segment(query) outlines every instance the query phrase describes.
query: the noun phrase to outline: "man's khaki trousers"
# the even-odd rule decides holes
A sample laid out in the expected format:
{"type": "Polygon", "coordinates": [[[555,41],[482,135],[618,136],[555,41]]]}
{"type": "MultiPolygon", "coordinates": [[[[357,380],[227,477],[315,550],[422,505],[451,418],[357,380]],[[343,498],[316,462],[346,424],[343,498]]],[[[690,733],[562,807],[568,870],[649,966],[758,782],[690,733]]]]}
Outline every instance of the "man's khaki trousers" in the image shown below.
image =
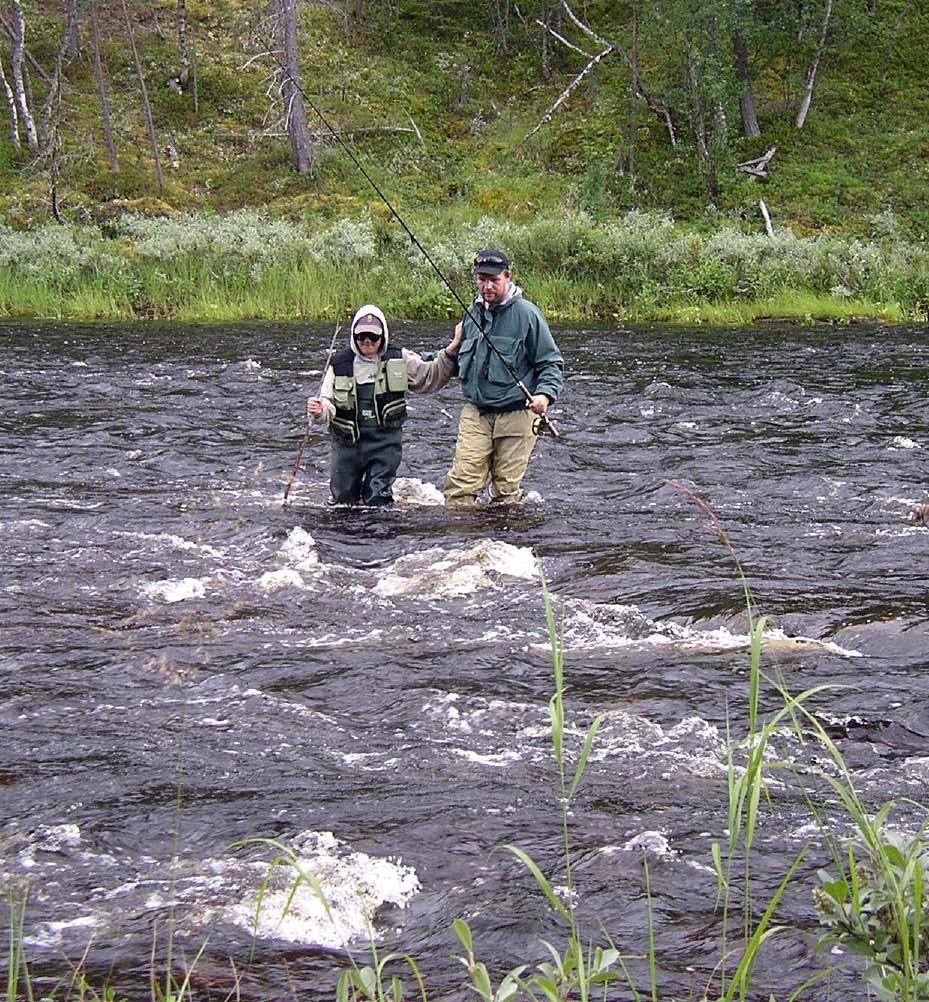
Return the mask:
{"type": "Polygon", "coordinates": [[[448,505],[473,504],[490,477],[491,482],[490,499],[495,502],[514,502],[521,497],[520,487],[537,437],[532,430],[536,415],[526,408],[498,414],[492,413],[482,414],[474,404],[466,403],[461,413],[453,465],[443,485],[443,493],[448,505]]]}

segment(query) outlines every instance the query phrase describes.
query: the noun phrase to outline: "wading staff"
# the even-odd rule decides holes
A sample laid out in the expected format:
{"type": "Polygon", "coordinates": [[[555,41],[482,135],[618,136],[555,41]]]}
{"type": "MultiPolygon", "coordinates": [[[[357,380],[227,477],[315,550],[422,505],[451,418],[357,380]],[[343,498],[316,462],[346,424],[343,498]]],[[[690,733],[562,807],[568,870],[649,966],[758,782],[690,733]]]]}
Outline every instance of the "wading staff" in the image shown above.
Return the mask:
{"type": "MultiPolygon", "coordinates": [[[[286,505],[290,489],[297,475],[301,463],[303,452],[309,439],[313,425],[313,415],[307,415],[307,426],[295,460],[294,466],[284,490],[282,505],[286,505]]],[[[323,375],[316,396],[319,396],[326,373],[329,367],[336,344],[336,340],[341,329],[341,324],[337,322],[329,348],[325,365],[323,369],[323,375]]]]}
{"type": "MultiPolygon", "coordinates": [[[[433,270],[463,310],[474,322],[483,340],[496,356],[526,399],[527,405],[531,403],[533,395],[485,331],[482,317],[477,317],[466,304],[407,224],[378,185],[319,108],[307,94],[300,84],[287,72],[286,67],[279,63],[281,72],[285,74],[290,83],[301,95],[305,104],[309,106],[345,153],[349,157],[396,220],[414,245],[423,255],[433,270]]],[[[547,431],[555,437],[561,436],[547,415],[543,413],[539,416],[539,432],[547,431]]],[[[270,53],[275,50],[263,40],[270,53]]]]}

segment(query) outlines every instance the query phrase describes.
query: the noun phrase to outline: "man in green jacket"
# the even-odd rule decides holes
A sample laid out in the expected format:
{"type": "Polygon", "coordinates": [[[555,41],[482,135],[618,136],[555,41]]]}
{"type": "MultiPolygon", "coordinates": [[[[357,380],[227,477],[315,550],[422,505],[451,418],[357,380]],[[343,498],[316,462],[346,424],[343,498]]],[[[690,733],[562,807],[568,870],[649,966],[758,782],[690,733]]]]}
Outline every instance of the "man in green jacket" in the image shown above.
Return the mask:
{"type": "Polygon", "coordinates": [[[454,461],[442,487],[447,505],[474,504],[489,478],[491,502],[517,502],[522,495],[521,486],[535,442],[537,421],[557,398],[563,383],[563,358],[538,307],[523,296],[521,288],[513,282],[508,257],[497,249],[480,250],[473,261],[477,295],[463,318],[463,335],[457,361],[458,372],[466,401],[460,416],[454,461]],[[528,400],[513,376],[521,380],[532,397],[528,400]]]}

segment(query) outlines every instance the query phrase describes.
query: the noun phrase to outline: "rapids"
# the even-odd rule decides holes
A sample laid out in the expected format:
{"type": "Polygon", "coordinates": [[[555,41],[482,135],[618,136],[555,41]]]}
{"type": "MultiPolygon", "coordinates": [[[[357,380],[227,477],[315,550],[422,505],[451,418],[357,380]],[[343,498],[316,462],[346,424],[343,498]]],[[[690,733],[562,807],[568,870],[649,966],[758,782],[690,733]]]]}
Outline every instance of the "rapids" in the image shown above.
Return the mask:
{"type": "MultiPolygon", "coordinates": [[[[413,397],[395,508],[371,511],[327,507],[327,441],[314,432],[287,507],[280,503],[332,331],[323,327],[9,324],[0,325],[0,539],[4,554],[0,609],[0,879],[18,901],[28,891],[25,947],[37,981],[87,954],[92,984],[110,975],[129,999],[147,999],[151,946],[194,958],[197,997],[224,999],[234,987],[233,960],[244,999],[329,998],[347,950],[366,963],[369,925],[381,950],[401,949],[417,959],[433,999],[465,998],[452,919],[470,922],[479,956],[495,971],[545,959],[542,937],[559,943],[564,932],[524,866],[499,846],[517,843],[558,886],[563,880],[557,791],[547,712],[553,677],[539,571],[544,573],[566,653],[568,757],[572,763],[593,715],[605,715],[571,814],[578,913],[591,938],[605,929],[624,953],[641,959],[647,944],[643,853],[648,860],[662,997],[698,998],[720,958],[711,845],[726,833],[726,731],[744,734],[749,655],[744,591],[727,541],[743,567],[758,614],[768,617],[764,669],[796,693],[821,683],[831,687],[814,700],[868,802],[927,797],[929,716],[928,527],[907,520],[911,507],[929,501],[928,330],[869,326],[708,331],[672,328],[556,330],[568,366],[565,394],[552,413],[564,440],[540,440],[527,477],[528,499],[515,508],[446,511],[437,490],[451,456],[461,391],[454,382],[434,397],[413,397]],[[306,885],[285,911],[293,871],[270,864],[285,846],[328,895],[330,913],[306,885]]],[[[819,953],[811,889],[828,857],[795,781],[773,781],[757,839],[753,895],[763,907],[801,847],[810,846],[776,917],[789,928],[767,942],[754,980],[760,997],[784,998],[818,968],[843,962],[817,999],[861,997],[853,961],[819,953]]],[[[801,776],[824,761],[823,751],[784,731],[774,751],[801,776]]],[[[394,335],[411,348],[440,347],[448,331],[406,323],[394,335]]],[[[838,835],[849,823],[830,802],[823,815],[838,835]]],[[[635,958],[628,963],[647,994],[647,966],[635,958]]],[[[905,830],[919,815],[904,808],[892,817],[905,830]]]]}

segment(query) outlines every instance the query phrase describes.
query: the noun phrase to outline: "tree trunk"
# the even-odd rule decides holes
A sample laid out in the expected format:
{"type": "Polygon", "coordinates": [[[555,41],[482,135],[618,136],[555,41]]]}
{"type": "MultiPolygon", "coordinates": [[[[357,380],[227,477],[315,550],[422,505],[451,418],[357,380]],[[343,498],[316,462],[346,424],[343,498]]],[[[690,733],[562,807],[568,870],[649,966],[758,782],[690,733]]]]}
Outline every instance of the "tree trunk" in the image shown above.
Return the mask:
{"type": "Polygon", "coordinates": [[[549,35],[548,29],[551,21],[552,12],[548,7],[547,0],[542,0],[539,16],[539,20],[543,26],[543,30],[541,34],[541,45],[540,56],[541,74],[544,79],[549,80],[551,77],[551,71],[549,47],[548,39],[549,35]]]}
{"type": "Polygon", "coordinates": [[[496,41],[496,46],[499,51],[505,52],[507,48],[509,20],[509,5],[508,0],[487,0],[490,10],[496,41]]]}
{"type": "Polygon", "coordinates": [[[286,125],[295,166],[298,173],[307,174],[312,171],[313,157],[312,142],[308,130],[300,76],[297,40],[297,25],[296,0],[274,0],[275,26],[279,44],[279,67],[281,75],[281,93],[283,101],[286,125]]]}
{"type": "Polygon", "coordinates": [[[53,108],[56,102],[60,102],[61,92],[61,80],[63,63],[67,59],[72,41],[72,26],[69,18],[64,27],[56,56],[55,67],[40,115],[38,129],[41,143],[44,147],[49,143],[50,129],[50,122],[53,108]]]}
{"type": "Polygon", "coordinates": [[[142,98],[142,103],[147,125],[151,149],[155,165],[159,194],[164,194],[164,180],[161,162],[151,108],[135,41],[134,33],[127,6],[126,0],[122,0],[122,7],[142,98]]]}
{"type": "Polygon", "coordinates": [[[743,34],[737,30],[733,37],[733,43],[735,63],[735,74],[740,86],[739,103],[743,134],[750,137],[756,137],[762,135],[757,118],[750,75],[747,45],[743,34]]]}
{"type": "Polygon", "coordinates": [[[181,88],[186,90],[190,79],[190,60],[188,52],[187,39],[186,4],[185,0],[177,0],[176,7],[176,24],[178,59],[178,82],[181,88]]]}
{"type": "Polygon", "coordinates": [[[67,0],[66,9],[66,29],[67,45],[65,51],[66,60],[76,59],[79,54],[78,17],[78,0],[67,0]]]}
{"type": "Polygon", "coordinates": [[[8,105],[10,116],[10,135],[11,141],[16,148],[21,147],[21,142],[19,128],[19,124],[16,101],[14,93],[6,77],[3,66],[2,57],[0,53],[0,86],[2,86],[8,105]]]}
{"type": "Polygon", "coordinates": [[[717,103],[714,107],[711,129],[711,120],[704,91],[704,85],[693,48],[689,48],[687,54],[687,77],[690,91],[692,124],[695,142],[703,173],[705,190],[708,198],[715,198],[718,193],[718,176],[715,152],[718,148],[720,137],[724,136],[725,119],[717,103]]]}
{"type": "Polygon", "coordinates": [[[196,51],[195,43],[192,42],[189,48],[191,83],[193,98],[193,108],[195,117],[199,115],[199,98],[197,74],[196,51]]]}
{"type": "Polygon", "coordinates": [[[807,70],[803,94],[794,124],[798,129],[803,127],[811,105],[816,75],[826,42],[829,23],[832,11],[832,0],[826,0],[826,8],[818,41],[807,70]]]}
{"type": "MultiPolygon", "coordinates": [[[[48,118],[44,126],[47,131],[44,142],[49,161],[49,199],[52,215],[59,224],[63,224],[58,197],[58,187],[60,176],[60,162],[62,145],[60,130],[61,96],[60,86],[56,86],[50,93],[54,94],[55,98],[50,106],[48,118]]],[[[56,62],[55,80],[60,81],[62,70],[62,60],[67,47],[64,43],[60,48],[56,62]]]]}
{"type": "Polygon", "coordinates": [[[119,171],[119,164],[116,151],[112,128],[108,98],[106,90],[103,64],[100,51],[99,34],[99,28],[96,9],[96,0],[90,0],[90,14],[95,77],[98,94],[105,143],[107,148],[111,170],[115,173],[119,171]]]}
{"type": "Polygon", "coordinates": [[[30,110],[25,88],[23,62],[24,56],[25,22],[23,13],[19,0],[11,0],[12,25],[11,66],[13,88],[19,117],[26,135],[27,145],[32,150],[38,149],[38,136],[34,120],[30,110]]]}
{"type": "Polygon", "coordinates": [[[627,120],[623,123],[622,131],[624,140],[622,149],[616,158],[616,168],[619,173],[634,178],[635,172],[636,138],[637,134],[637,102],[638,96],[636,84],[638,73],[638,30],[637,11],[632,11],[632,17],[629,59],[630,79],[628,91],[629,103],[627,120]]]}

